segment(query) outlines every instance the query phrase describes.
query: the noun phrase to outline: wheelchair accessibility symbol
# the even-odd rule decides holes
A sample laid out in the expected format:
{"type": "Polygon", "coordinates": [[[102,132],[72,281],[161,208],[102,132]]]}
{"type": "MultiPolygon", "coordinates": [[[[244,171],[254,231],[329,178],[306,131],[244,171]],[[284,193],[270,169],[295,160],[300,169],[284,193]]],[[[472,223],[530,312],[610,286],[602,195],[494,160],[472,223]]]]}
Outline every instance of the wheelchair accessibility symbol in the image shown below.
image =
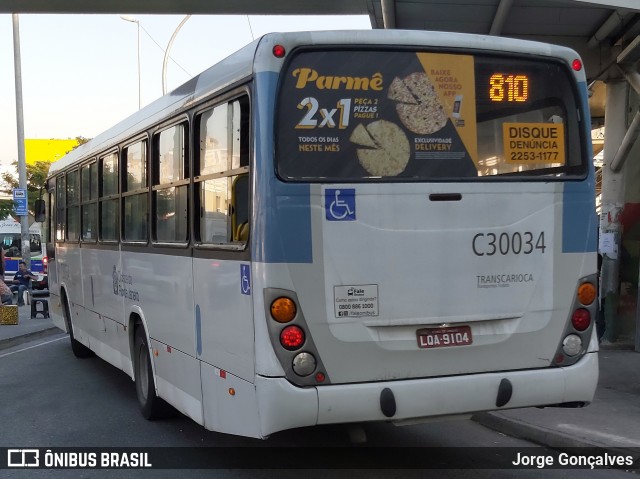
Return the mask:
{"type": "Polygon", "coordinates": [[[326,219],[329,221],[351,221],[356,220],[356,204],[355,189],[325,189],[325,199],[326,219]]]}
{"type": "Polygon", "coordinates": [[[240,264],[241,272],[241,293],[245,295],[251,295],[250,270],[250,266],[245,264],[240,264]]]}

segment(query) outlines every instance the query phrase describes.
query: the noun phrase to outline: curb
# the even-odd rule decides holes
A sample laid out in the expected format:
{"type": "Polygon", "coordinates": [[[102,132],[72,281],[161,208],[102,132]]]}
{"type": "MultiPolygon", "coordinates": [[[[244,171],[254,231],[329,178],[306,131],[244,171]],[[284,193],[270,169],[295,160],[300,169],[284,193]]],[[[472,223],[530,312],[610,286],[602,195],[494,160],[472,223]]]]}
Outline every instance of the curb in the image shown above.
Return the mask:
{"type": "Polygon", "coordinates": [[[52,327],[37,331],[28,333],[18,336],[10,338],[2,339],[0,341],[0,350],[8,349],[21,344],[35,340],[55,335],[59,333],[66,334],[61,330],[53,325],[52,327]]]}
{"type": "Polygon", "coordinates": [[[594,448],[601,449],[612,455],[632,455],[636,461],[640,456],[637,448],[628,447],[630,448],[609,446],[595,442],[565,434],[561,432],[538,425],[512,418],[508,418],[496,413],[487,412],[475,414],[471,419],[475,422],[488,428],[507,435],[513,437],[530,441],[549,448],[561,450],[575,448],[594,448]]]}

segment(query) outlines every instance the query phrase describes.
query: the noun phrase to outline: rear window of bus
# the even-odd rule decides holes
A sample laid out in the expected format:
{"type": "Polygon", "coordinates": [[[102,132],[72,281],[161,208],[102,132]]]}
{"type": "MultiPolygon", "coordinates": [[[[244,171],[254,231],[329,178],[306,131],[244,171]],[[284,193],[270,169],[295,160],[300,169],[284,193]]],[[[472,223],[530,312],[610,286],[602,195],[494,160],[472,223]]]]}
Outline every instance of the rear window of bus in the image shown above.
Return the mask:
{"type": "Polygon", "coordinates": [[[559,61],[533,57],[417,51],[332,51],[306,50],[293,54],[281,77],[278,99],[276,138],[277,171],[280,178],[290,181],[359,181],[376,180],[405,181],[510,179],[555,179],[582,177],[587,173],[577,92],[569,69],[559,61]]]}

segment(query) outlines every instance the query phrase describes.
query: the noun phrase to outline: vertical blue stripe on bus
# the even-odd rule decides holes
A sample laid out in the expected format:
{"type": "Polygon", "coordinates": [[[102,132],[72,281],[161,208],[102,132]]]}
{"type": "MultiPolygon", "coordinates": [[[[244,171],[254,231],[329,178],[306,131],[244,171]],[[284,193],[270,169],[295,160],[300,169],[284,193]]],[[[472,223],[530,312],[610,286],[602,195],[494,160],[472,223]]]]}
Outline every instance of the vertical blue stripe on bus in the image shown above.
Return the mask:
{"type": "MultiPolygon", "coordinates": [[[[583,118],[583,133],[586,139],[587,155],[589,159],[588,176],[584,181],[575,182],[569,181],[564,183],[563,198],[562,253],[571,253],[594,252],[597,246],[597,236],[598,220],[595,210],[595,174],[592,160],[593,156],[590,140],[590,118],[583,118]]],[[[586,83],[580,83],[579,86],[582,111],[589,111],[586,83]]]]}
{"type": "Polygon", "coordinates": [[[255,142],[254,147],[256,162],[254,174],[256,190],[254,209],[254,230],[251,236],[252,246],[252,260],[267,263],[312,263],[310,184],[286,183],[279,180],[275,175],[274,154],[275,115],[278,74],[271,72],[255,74],[254,89],[254,120],[255,142]]]}
{"type": "Polygon", "coordinates": [[[588,180],[581,182],[568,182],[564,184],[563,213],[563,236],[562,253],[575,253],[592,252],[596,251],[597,239],[597,229],[598,221],[595,210],[593,195],[593,190],[588,187],[588,180]]]}
{"type": "Polygon", "coordinates": [[[196,352],[198,356],[202,356],[202,334],[201,329],[202,325],[201,316],[201,312],[199,304],[196,304],[195,315],[195,323],[196,331],[195,329],[196,339],[196,352]]]}

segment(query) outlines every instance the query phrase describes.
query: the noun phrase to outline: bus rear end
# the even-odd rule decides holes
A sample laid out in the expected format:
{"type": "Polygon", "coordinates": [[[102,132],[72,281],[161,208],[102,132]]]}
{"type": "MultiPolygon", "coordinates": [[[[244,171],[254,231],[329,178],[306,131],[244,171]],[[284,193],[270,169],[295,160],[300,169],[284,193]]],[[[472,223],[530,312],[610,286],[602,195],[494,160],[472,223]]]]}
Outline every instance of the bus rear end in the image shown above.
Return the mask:
{"type": "MultiPolygon", "coordinates": [[[[582,66],[573,51],[536,44],[445,34],[396,32],[379,43],[377,34],[335,38],[317,33],[308,44],[277,37],[287,55],[277,64],[281,71],[276,89],[273,165],[266,147],[258,151],[253,244],[254,271],[257,331],[264,331],[269,344],[258,348],[257,372],[259,385],[278,376],[277,401],[262,405],[272,413],[282,407],[294,412],[289,426],[375,420],[403,422],[503,408],[551,405],[582,406],[592,399],[597,380],[597,342],[593,340],[596,305],[595,216],[588,113],[582,66]],[[317,417],[299,408],[299,395],[315,403],[317,417]]],[[[272,131],[262,131],[265,146],[272,131]]]]}

